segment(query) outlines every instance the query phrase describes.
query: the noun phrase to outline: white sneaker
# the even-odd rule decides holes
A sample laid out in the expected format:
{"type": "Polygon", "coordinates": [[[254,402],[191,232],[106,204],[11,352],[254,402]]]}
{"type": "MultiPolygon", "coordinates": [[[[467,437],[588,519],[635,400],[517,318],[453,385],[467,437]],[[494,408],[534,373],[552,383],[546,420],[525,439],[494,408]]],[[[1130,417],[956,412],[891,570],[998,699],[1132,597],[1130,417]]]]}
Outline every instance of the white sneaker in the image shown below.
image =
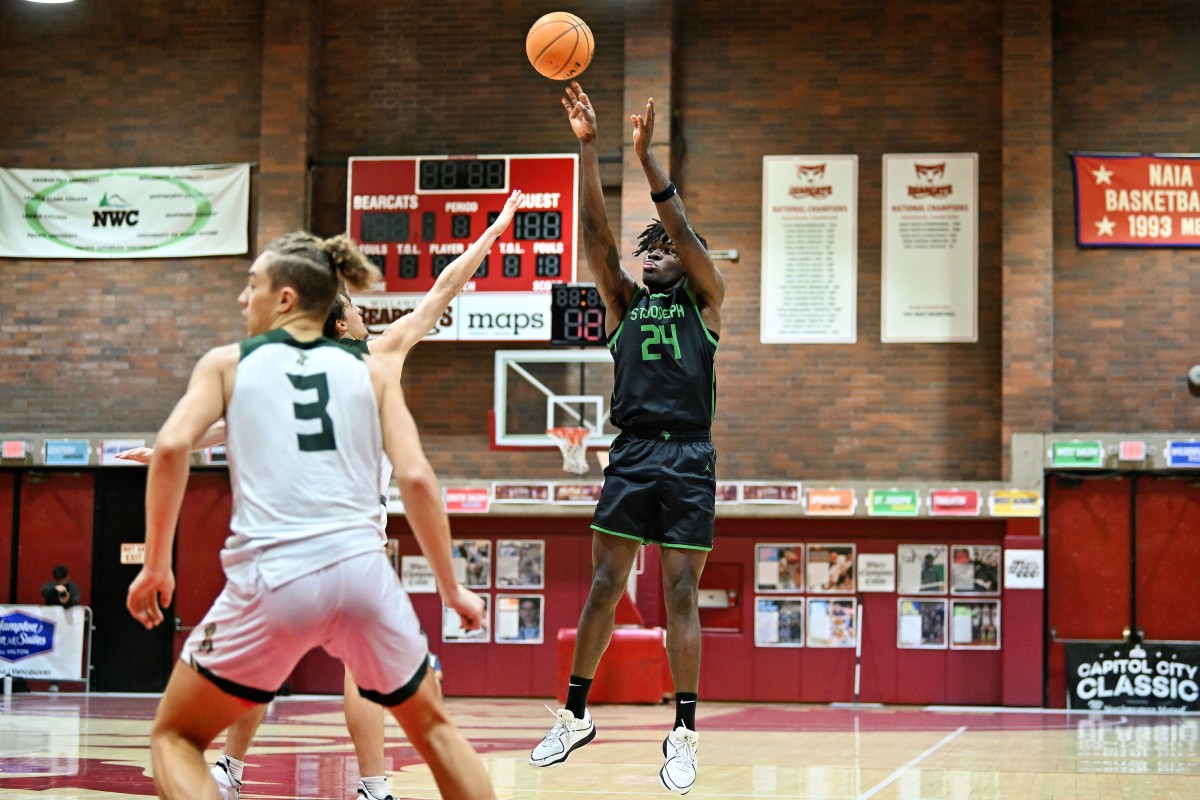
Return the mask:
{"type": "Polygon", "coordinates": [[[576,719],[570,710],[564,709],[554,712],[557,718],[556,722],[540,743],[532,750],[529,760],[530,765],[537,767],[551,767],[564,761],[572,751],[587,744],[595,738],[596,730],[589,713],[585,708],[584,719],[576,719]]]}
{"type": "Polygon", "coordinates": [[[389,794],[381,797],[373,794],[368,788],[364,781],[360,780],[357,789],[356,796],[357,800],[394,800],[393,796],[389,794]]]}
{"type": "Polygon", "coordinates": [[[212,776],[217,785],[222,800],[240,800],[242,785],[240,781],[235,781],[229,773],[225,761],[225,757],[221,756],[210,771],[212,776]]]}
{"type": "Polygon", "coordinates": [[[667,790],[686,795],[695,783],[697,773],[698,733],[681,726],[670,733],[664,741],[663,748],[665,762],[659,773],[661,783],[667,790]]]}

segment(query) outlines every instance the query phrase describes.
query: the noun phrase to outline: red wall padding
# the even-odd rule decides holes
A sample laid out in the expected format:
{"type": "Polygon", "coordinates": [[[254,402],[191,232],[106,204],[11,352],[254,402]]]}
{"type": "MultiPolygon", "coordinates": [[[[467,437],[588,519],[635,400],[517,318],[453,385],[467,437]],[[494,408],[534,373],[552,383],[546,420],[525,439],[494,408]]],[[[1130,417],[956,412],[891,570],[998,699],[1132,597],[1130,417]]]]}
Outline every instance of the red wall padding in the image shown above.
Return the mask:
{"type": "MultiPolygon", "coordinates": [[[[1002,706],[1039,706],[1043,705],[1044,685],[1043,671],[1045,638],[1045,592],[1007,588],[1003,592],[1002,617],[1004,621],[1002,659],[1002,706]]],[[[1004,541],[1004,550],[1044,550],[1045,542],[1040,532],[1041,519],[1014,519],[1009,521],[1007,534],[1004,541]]]]}
{"type": "Polygon", "coordinates": [[[15,602],[14,598],[9,596],[11,579],[14,567],[12,559],[13,511],[15,498],[14,491],[17,473],[9,471],[0,472],[0,577],[4,582],[0,587],[0,601],[7,603],[15,602]]]}
{"type": "MultiPolygon", "coordinates": [[[[898,543],[1004,543],[1005,523],[997,520],[828,522],[805,520],[723,520],[718,522],[718,543],[706,567],[704,587],[733,589],[738,596],[734,608],[704,610],[703,659],[700,694],[707,699],[802,702],[854,701],[855,650],[754,647],[754,543],[760,541],[855,542],[859,552],[894,553],[898,543]]],[[[414,607],[445,669],[444,689],[448,695],[469,696],[553,697],[558,693],[555,642],[559,628],[576,628],[591,576],[590,533],[586,518],[521,519],[461,516],[452,520],[455,538],[530,538],[546,540],[546,582],[545,595],[544,642],[540,645],[441,643],[441,606],[436,594],[413,595],[414,607]]],[[[1034,637],[1026,658],[1003,659],[1004,651],[902,650],[896,647],[897,594],[859,594],[865,612],[859,698],[862,702],[1001,704],[1007,681],[1026,688],[1013,701],[1032,706],[1040,700],[1042,592],[1027,590],[1014,592],[1022,601],[1010,603],[1002,594],[1002,646],[1022,647],[1020,629],[1034,637]]],[[[307,656],[290,681],[294,692],[340,692],[342,668],[324,653],[307,656]]],[[[646,572],[638,579],[638,605],[649,626],[664,625],[657,553],[647,551],[646,572]]],[[[399,539],[402,555],[420,552],[402,517],[390,520],[389,535],[399,539]]],[[[1038,537],[1025,537],[1019,547],[1037,546],[1038,537]]],[[[494,599],[498,588],[483,591],[494,599]]]]}
{"type": "Polygon", "coordinates": [[[1065,654],[1061,639],[1120,640],[1128,623],[1131,587],[1130,572],[1130,476],[1081,480],[1052,475],[1047,477],[1047,706],[1065,708],[1066,697],[1065,654]]]}
{"type": "Polygon", "coordinates": [[[1129,475],[1081,480],[1052,475],[1047,478],[1047,577],[1048,581],[1047,646],[1047,706],[1062,707],[1066,704],[1065,656],[1062,640],[1122,640],[1125,628],[1140,629],[1148,641],[1200,641],[1200,617],[1190,612],[1200,591],[1200,578],[1195,565],[1200,562],[1200,490],[1191,479],[1160,476],[1129,475]],[[1136,620],[1130,596],[1136,590],[1136,620]],[[1136,555],[1130,552],[1136,536],[1136,555]]]}
{"type": "Polygon", "coordinates": [[[61,563],[68,567],[70,576],[80,587],[82,605],[89,605],[91,601],[92,551],[95,488],[94,473],[46,472],[26,473],[22,476],[18,563],[16,567],[18,576],[17,603],[41,604],[40,587],[51,579],[53,567],[61,563]]]}
{"type": "Polygon", "coordinates": [[[1153,477],[1139,477],[1137,482],[1136,575],[1137,627],[1142,630],[1145,639],[1153,641],[1200,641],[1200,614],[1196,613],[1197,600],[1200,596],[1200,488],[1193,479],[1153,477]]]}
{"type": "MultiPolygon", "coordinates": [[[[729,566],[739,566],[742,579],[738,600],[739,630],[735,633],[705,631],[700,696],[713,700],[735,700],[803,702],[843,702],[1000,704],[1004,680],[1028,681],[1025,676],[1013,674],[1029,671],[1040,681],[1040,651],[1032,653],[1027,664],[1011,665],[1006,676],[1001,651],[913,650],[897,648],[897,593],[859,593],[858,600],[863,612],[859,694],[854,694],[855,656],[854,649],[788,648],[756,647],[754,643],[754,545],[758,542],[855,543],[858,553],[895,553],[899,544],[939,543],[1002,544],[1006,528],[1001,520],[824,520],[738,519],[718,521],[717,544],[709,558],[706,574],[715,568],[729,575],[729,566]]],[[[1032,602],[1010,608],[1001,596],[1002,646],[1007,647],[1007,632],[1017,625],[1040,631],[1042,592],[1024,590],[1032,602]]],[[[951,625],[947,606],[947,630],[951,625]]]]}
{"type": "MultiPolygon", "coordinates": [[[[552,697],[556,694],[556,639],[559,628],[576,628],[591,576],[591,533],[587,517],[534,519],[457,516],[452,519],[453,536],[459,539],[545,539],[546,547],[545,590],[512,590],[516,593],[545,595],[542,644],[504,644],[492,643],[442,643],[441,601],[436,594],[411,594],[412,604],[430,641],[430,649],[439,655],[444,671],[443,691],[453,696],[552,697]]],[[[308,654],[291,678],[293,692],[341,692],[343,677],[342,666],[322,651],[308,654]]],[[[399,541],[400,555],[419,555],[419,547],[403,517],[391,517],[387,535],[399,541]]],[[[490,623],[494,623],[495,595],[508,592],[495,588],[495,548],[493,544],[492,588],[479,592],[489,596],[490,623]]]]}
{"type": "Polygon", "coordinates": [[[227,472],[194,472],[190,475],[177,527],[174,559],[176,583],[174,610],[184,629],[175,633],[174,651],[177,658],[190,630],[185,629],[197,625],[220,592],[224,582],[219,553],[229,532],[229,522],[231,510],[231,491],[227,472]]]}
{"type": "MultiPolygon", "coordinates": [[[[895,553],[898,544],[930,542],[1014,545],[1003,520],[907,520],[719,519],[716,547],[708,559],[703,586],[730,590],[736,599],[730,608],[704,610],[704,661],[700,693],[710,700],[825,702],[856,700],[854,649],[768,648],[754,646],[754,546],[756,542],[855,542],[858,553],[895,553]]],[[[543,539],[546,543],[545,589],[519,591],[544,595],[544,641],[541,645],[442,643],[440,599],[434,594],[413,595],[413,605],[445,668],[445,691],[450,695],[554,697],[558,670],[555,642],[559,629],[576,627],[591,576],[591,533],[586,515],[575,517],[535,518],[457,516],[451,520],[455,538],[543,539]]],[[[1016,658],[1021,630],[1037,639],[1041,630],[1041,593],[1029,590],[1002,594],[1002,651],[902,650],[896,647],[896,594],[859,594],[863,643],[858,699],[865,702],[998,704],[1008,684],[1040,686],[1040,651],[1031,646],[1028,658],[1016,658]]],[[[23,486],[20,579],[22,597],[36,603],[38,588],[54,563],[67,562],[85,589],[90,573],[93,476],[53,473],[23,486]]],[[[228,532],[230,489],[225,472],[194,472],[182,508],[177,539],[175,612],[185,627],[197,625],[223,584],[218,553],[228,532]]],[[[294,692],[341,692],[342,666],[319,651],[306,658],[291,677],[294,692]]],[[[649,547],[638,583],[638,607],[649,626],[664,626],[658,552],[649,547]]],[[[403,518],[389,521],[389,536],[398,539],[403,556],[420,552],[403,518]]],[[[486,593],[493,603],[502,591],[493,585],[486,593]]],[[[1019,546],[1037,546],[1036,535],[1019,546]]],[[[177,650],[186,635],[176,635],[177,650]]]]}
{"type": "Polygon", "coordinates": [[[1047,572],[1051,583],[1048,624],[1058,638],[1079,639],[1120,639],[1128,618],[1131,585],[1129,572],[1130,548],[1130,481],[1129,477],[1075,481],[1050,475],[1048,481],[1049,511],[1047,572]]]}

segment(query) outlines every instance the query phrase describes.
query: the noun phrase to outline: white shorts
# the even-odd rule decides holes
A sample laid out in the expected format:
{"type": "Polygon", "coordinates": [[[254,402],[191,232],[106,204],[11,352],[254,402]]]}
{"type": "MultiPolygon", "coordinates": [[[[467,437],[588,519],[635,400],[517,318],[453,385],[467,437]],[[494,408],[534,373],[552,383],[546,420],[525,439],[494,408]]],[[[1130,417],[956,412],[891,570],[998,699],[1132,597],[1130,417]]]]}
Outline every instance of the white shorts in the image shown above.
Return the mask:
{"type": "Polygon", "coordinates": [[[389,706],[397,705],[416,691],[426,671],[428,645],[410,601],[382,550],[355,556],[296,579],[272,590],[257,576],[252,592],[228,582],[198,627],[188,637],[180,657],[225,692],[255,702],[269,702],[307,651],[319,646],[348,666],[355,682],[366,697],[389,706]]]}

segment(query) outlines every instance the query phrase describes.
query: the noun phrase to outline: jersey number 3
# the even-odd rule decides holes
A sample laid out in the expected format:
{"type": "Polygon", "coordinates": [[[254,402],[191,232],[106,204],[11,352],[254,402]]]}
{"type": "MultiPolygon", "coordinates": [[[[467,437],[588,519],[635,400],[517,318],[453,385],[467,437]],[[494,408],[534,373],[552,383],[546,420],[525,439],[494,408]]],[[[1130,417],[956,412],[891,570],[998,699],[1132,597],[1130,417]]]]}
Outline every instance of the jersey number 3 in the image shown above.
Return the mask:
{"type": "Polygon", "coordinates": [[[315,390],[317,397],[316,402],[308,403],[293,403],[294,414],[298,421],[320,420],[320,431],[315,433],[297,433],[299,451],[306,452],[336,450],[333,422],[327,412],[329,393],[327,378],[325,373],[317,373],[309,375],[287,375],[294,388],[301,391],[315,390]]]}

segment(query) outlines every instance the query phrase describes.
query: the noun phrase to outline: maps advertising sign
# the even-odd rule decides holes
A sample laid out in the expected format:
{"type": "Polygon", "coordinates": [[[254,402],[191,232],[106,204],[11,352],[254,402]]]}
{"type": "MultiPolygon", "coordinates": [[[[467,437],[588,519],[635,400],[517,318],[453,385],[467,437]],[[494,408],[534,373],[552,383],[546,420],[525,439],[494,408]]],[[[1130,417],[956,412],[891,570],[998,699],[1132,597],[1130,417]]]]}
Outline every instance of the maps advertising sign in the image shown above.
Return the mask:
{"type": "Polygon", "coordinates": [[[0,673],[26,678],[84,680],[83,647],[87,619],[86,608],[79,606],[65,608],[54,606],[0,606],[0,673]]]}
{"type": "Polygon", "coordinates": [[[240,165],[161,167],[69,171],[57,170],[0,169],[0,257],[31,258],[156,258],[234,255],[248,252],[248,231],[250,166],[240,165]]]}
{"type": "Polygon", "coordinates": [[[1200,711],[1200,645],[1187,645],[1071,642],[1065,645],[1069,708],[1102,711],[1200,711]]]}

